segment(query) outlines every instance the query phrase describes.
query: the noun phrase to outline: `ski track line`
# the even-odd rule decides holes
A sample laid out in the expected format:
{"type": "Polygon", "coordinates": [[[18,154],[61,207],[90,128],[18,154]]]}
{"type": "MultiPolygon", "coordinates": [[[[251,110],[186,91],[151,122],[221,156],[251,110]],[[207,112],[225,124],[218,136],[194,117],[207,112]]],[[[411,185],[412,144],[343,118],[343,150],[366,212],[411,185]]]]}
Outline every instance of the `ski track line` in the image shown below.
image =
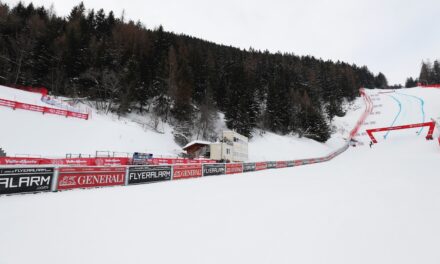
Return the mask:
{"type": "MultiPolygon", "coordinates": [[[[400,115],[402,110],[402,105],[400,101],[401,100],[399,100],[395,97],[391,95],[385,95],[390,97],[395,101],[396,101],[399,107],[399,110],[392,123],[390,126],[394,126],[395,123],[397,119],[400,115]]],[[[391,131],[386,131],[388,132],[384,135],[384,139],[386,139],[388,135],[391,131]]]]}
{"type": "MultiPolygon", "coordinates": [[[[423,99],[419,97],[412,95],[402,93],[398,92],[396,92],[397,94],[407,96],[415,99],[419,101],[420,103],[422,115],[422,123],[426,122],[425,121],[425,116],[424,105],[425,103],[423,99]]],[[[421,127],[417,134],[420,135],[424,128],[425,127],[421,127]]]]}

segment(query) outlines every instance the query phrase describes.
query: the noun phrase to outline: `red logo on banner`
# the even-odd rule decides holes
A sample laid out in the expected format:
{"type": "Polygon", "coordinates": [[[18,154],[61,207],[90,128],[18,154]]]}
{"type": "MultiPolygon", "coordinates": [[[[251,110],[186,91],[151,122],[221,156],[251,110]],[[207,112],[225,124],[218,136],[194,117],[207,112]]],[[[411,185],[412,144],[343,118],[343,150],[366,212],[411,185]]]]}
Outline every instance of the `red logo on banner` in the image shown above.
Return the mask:
{"type": "Polygon", "coordinates": [[[279,168],[283,168],[287,167],[287,161],[277,161],[276,165],[278,169],[279,168]]]}
{"type": "Polygon", "coordinates": [[[230,163],[226,164],[226,174],[230,174],[241,173],[243,172],[243,164],[241,163],[230,163]]]}
{"type": "Polygon", "coordinates": [[[72,189],[77,188],[84,188],[97,187],[110,186],[123,185],[125,181],[125,167],[74,167],[72,168],[60,168],[59,172],[60,170],[58,181],[58,190],[72,189]]]}
{"type": "Polygon", "coordinates": [[[173,179],[183,179],[201,177],[202,175],[202,165],[175,165],[173,169],[173,179]]]}
{"type": "Polygon", "coordinates": [[[256,171],[263,170],[267,169],[267,163],[265,162],[257,162],[256,165],[256,171]]]}

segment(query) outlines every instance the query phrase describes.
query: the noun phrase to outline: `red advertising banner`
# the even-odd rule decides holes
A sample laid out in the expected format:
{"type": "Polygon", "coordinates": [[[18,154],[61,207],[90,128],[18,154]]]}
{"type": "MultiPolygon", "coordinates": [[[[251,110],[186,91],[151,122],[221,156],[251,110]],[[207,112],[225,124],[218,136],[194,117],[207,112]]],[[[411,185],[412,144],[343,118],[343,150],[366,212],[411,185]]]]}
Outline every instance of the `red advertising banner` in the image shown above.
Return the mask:
{"type": "Polygon", "coordinates": [[[299,166],[303,165],[303,161],[301,160],[295,160],[294,162],[295,166],[299,166]]]}
{"type": "Polygon", "coordinates": [[[126,171],[125,167],[66,167],[59,169],[58,186],[58,190],[62,190],[80,188],[100,187],[109,186],[113,186],[122,185],[125,183],[125,179],[126,171]]]}
{"type": "Polygon", "coordinates": [[[226,174],[230,174],[241,173],[243,172],[243,164],[241,163],[227,163],[226,166],[226,174]]]}
{"type": "Polygon", "coordinates": [[[12,157],[0,157],[0,165],[39,165],[41,160],[40,158],[30,158],[12,157]]]}
{"type": "Polygon", "coordinates": [[[0,106],[4,106],[13,108],[14,110],[17,109],[21,109],[31,111],[39,112],[44,114],[45,113],[53,114],[58,115],[69,117],[73,117],[88,120],[88,114],[78,113],[64,110],[42,106],[35,105],[19,102],[2,99],[0,99],[0,106]]]}
{"type": "Polygon", "coordinates": [[[154,165],[164,165],[183,164],[199,164],[212,163],[216,163],[216,161],[215,160],[203,159],[196,159],[176,158],[154,158],[149,160],[149,164],[154,165]]]}
{"type": "Polygon", "coordinates": [[[256,165],[256,171],[262,170],[266,170],[267,168],[267,163],[265,162],[257,162],[256,165]]]}
{"type": "Polygon", "coordinates": [[[182,179],[184,179],[202,177],[202,165],[175,165],[173,169],[173,180],[182,179]]]}
{"type": "Polygon", "coordinates": [[[287,167],[287,161],[277,161],[276,164],[277,168],[283,168],[287,167]]]}

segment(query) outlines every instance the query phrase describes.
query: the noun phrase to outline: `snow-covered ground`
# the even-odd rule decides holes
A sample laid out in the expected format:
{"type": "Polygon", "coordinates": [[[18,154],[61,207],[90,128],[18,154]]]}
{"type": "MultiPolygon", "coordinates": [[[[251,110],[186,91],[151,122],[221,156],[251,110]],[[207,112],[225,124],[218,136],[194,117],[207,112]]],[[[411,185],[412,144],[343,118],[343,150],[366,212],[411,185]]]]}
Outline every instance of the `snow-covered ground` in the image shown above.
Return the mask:
{"type": "MultiPolygon", "coordinates": [[[[378,134],[379,143],[370,148],[368,144],[350,149],[330,162],[298,167],[249,173],[143,185],[31,195],[0,197],[0,254],[0,263],[223,263],[366,263],[412,263],[440,263],[440,185],[439,168],[440,148],[437,141],[425,141],[426,129],[418,136],[415,128],[407,131],[392,131],[385,140],[382,133],[378,134]]],[[[376,114],[367,119],[368,127],[389,126],[396,118],[395,125],[422,121],[422,112],[419,103],[404,99],[405,95],[393,95],[401,101],[400,115],[398,104],[387,95],[381,95],[374,101],[376,114]]],[[[414,95],[425,100],[425,117],[438,119],[440,115],[440,90],[405,89],[398,92],[414,95]]],[[[360,135],[359,140],[367,143],[370,139],[360,135]]],[[[351,123],[349,114],[346,121],[342,118],[339,122],[351,123]]],[[[369,94],[376,95],[379,90],[370,90],[369,94]]],[[[277,149],[268,149],[275,154],[277,149]]]]}
{"type": "MultiPolygon", "coordinates": [[[[86,120],[50,115],[42,115],[41,113],[18,110],[0,106],[0,118],[7,128],[0,130],[0,146],[11,156],[26,154],[47,157],[63,157],[68,153],[88,155],[94,155],[96,151],[106,151],[123,153],[138,152],[152,153],[156,156],[175,156],[183,150],[174,142],[171,127],[167,124],[160,123],[159,129],[163,134],[157,132],[146,124],[151,123],[150,116],[146,115],[142,116],[134,113],[122,118],[112,114],[103,114],[93,109],[90,120],[86,120]]],[[[364,108],[362,99],[358,99],[351,108],[345,118],[335,120],[336,132],[328,142],[324,144],[308,139],[294,136],[281,136],[268,132],[261,136],[257,132],[249,144],[249,157],[251,161],[279,160],[296,159],[321,156],[325,155],[342,146],[353,123],[359,118],[364,108]]],[[[41,102],[41,94],[32,93],[6,87],[0,85],[0,98],[38,105],[54,107],[41,102]]],[[[225,129],[225,124],[221,113],[217,127],[219,133],[225,129]]]]}

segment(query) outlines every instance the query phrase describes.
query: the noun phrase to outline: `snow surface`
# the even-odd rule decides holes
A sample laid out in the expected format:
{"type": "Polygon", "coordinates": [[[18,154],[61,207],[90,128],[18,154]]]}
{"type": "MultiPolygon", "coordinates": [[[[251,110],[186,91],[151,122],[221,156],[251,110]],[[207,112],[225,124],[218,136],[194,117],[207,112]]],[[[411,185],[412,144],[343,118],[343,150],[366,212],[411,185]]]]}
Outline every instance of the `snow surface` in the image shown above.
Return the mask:
{"type": "MultiPolygon", "coordinates": [[[[0,146],[6,151],[9,156],[21,156],[22,154],[47,157],[63,157],[67,154],[95,155],[95,151],[105,151],[116,152],[121,155],[125,153],[140,152],[152,153],[156,156],[174,156],[183,151],[174,141],[171,127],[167,124],[160,123],[157,130],[164,133],[159,133],[151,128],[151,116],[147,114],[141,115],[134,113],[121,117],[111,114],[103,114],[93,109],[90,120],[84,120],[53,115],[43,115],[39,113],[13,109],[0,106],[0,120],[7,124],[8,129],[0,129],[0,146]]],[[[324,144],[305,138],[299,138],[295,136],[282,136],[267,132],[262,136],[257,133],[249,143],[249,161],[263,161],[271,159],[283,160],[322,156],[327,154],[343,145],[351,126],[359,117],[362,113],[364,108],[362,99],[358,99],[343,122],[335,119],[337,130],[330,140],[324,144]],[[273,151],[267,149],[277,149],[273,151]]],[[[42,102],[40,94],[27,92],[16,89],[0,86],[0,98],[18,101],[26,103],[53,107],[42,102]]],[[[220,113],[216,125],[218,133],[225,129],[224,115],[220,113]]]]}
{"type": "MultiPolygon", "coordinates": [[[[329,162],[283,169],[144,185],[51,193],[0,197],[0,252],[0,263],[219,263],[333,263],[337,264],[370,263],[440,263],[440,185],[439,168],[440,148],[437,141],[425,141],[426,128],[419,137],[414,128],[407,131],[392,131],[386,140],[379,136],[379,143],[370,148],[366,145],[349,148],[346,152],[329,162]]],[[[379,106],[373,110],[382,112],[370,117],[367,122],[377,122],[365,127],[374,127],[391,124],[398,112],[397,104],[386,95],[380,95],[374,104],[379,106]]],[[[440,91],[425,89],[407,89],[399,91],[424,98],[426,117],[439,119],[440,115],[440,91]]],[[[397,119],[396,125],[419,121],[422,117],[420,105],[401,96],[402,112],[397,119]]],[[[350,112],[345,121],[343,117],[337,122],[353,125],[350,112]]],[[[366,143],[370,140],[362,134],[358,139],[366,143]]],[[[274,147],[265,150],[275,154],[280,151],[274,147]]],[[[370,90],[369,94],[376,94],[381,90],[370,90]]]]}

